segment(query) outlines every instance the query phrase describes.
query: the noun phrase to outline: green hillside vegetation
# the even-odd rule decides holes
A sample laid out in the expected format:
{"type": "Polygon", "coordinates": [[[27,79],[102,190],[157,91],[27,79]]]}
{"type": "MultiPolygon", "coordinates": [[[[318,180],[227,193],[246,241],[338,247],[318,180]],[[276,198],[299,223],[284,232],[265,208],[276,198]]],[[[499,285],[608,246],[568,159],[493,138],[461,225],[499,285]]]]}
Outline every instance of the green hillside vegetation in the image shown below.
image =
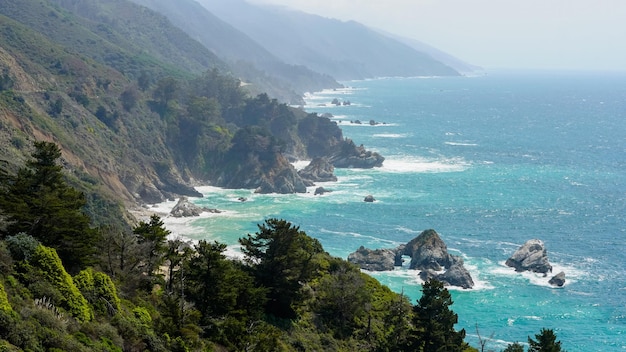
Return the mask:
{"type": "MultiPolygon", "coordinates": [[[[269,175],[273,167],[290,168],[282,154],[295,158],[309,158],[308,131],[298,128],[302,120],[317,118],[282,104],[264,94],[252,99],[239,80],[220,70],[220,62],[202,72],[195,70],[203,65],[199,60],[214,57],[201,45],[170,25],[165,18],[137,5],[121,1],[47,1],[26,0],[17,3],[11,2],[0,8],[0,62],[2,66],[0,149],[13,170],[22,165],[35,139],[53,141],[61,147],[66,168],[71,171],[71,183],[85,193],[92,220],[100,223],[112,218],[100,213],[119,213],[116,201],[153,203],[179,195],[200,195],[189,186],[193,181],[223,183],[231,164],[255,158],[256,149],[232,151],[232,139],[242,127],[257,126],[252,130],[261,136],[270,134],[282,148],[268,150],[274,163],[247,166],[261,177],[269,175]],[[123,9],[127,17],[114,21],[113,14],[123,9]],[[179,35],[196,44],[178,47],[186,42],[179,35]],[[134,25],[124,26],[132,18],[134,25]],[[152,34],[144,39],[143,32],[152,34]]],[[[339,128],[332,125],[326,135],[319,133],[318,144],[336,146],[344,143],[339,128]]]]}
{"type": "MultiPolygon", "coordinates": [[[[295,176],[289,160],[313,158],[355,148],[355,143],[344,138],[340,129],[331,120],[287,106],[265,94],[252,96],[207,49],[152,11],[123,0],[0,0],[0,350],[38,351],[427,351],[443,348],[447,351],[473,350],[464,342],[464,332],[454,330],[457,319],[447,290],[434,281],[424,285],[425,298],[414,305],[348,263],[325,252],[320,243],[286,220],[268,219],[255,234],[242,234],[243,261],[225,257],[225,244],[204,241],[194,244],[168,239],[169,232],[157,215],[144,222],[133,218],[127,210],[142,203],[152,203],[182,195],[199,195],[192,186],[195,182],[242,188],[241,175],[271,184],[273,175],[295,176]]],[[[536,336],[538,345],[557,342],[549,329],[536,336]]]]}
{"type": "MultiPolygon", "coordinates": [[[[153,215],[149,222],[140,222],[132,231],[106,232],[90,245],[100,253],[93,262],[76,265],[72,277],[61,263],[70,261],[76,254],[57,255],[57,249],[82,240],[77,237],[69,238],[66,243],[44,246],[45,234],[9,231],[7,224],[23,229],[22,218],[14,215],[30,209],[11,209],[6,200],[14,199],[15,185],[26,171],[22,168],[16,176],[4,173],[9,180],[0,190],[2,214],[14,214],[1,222],[0,259],[0,345],[5,350],[52,351],[375,351],[478,351],[464,342],[465,331],[454,329],[459,317],[450,309],[453,303],[449,293],[440,281],[424,282],[422,297],[413,305],[402,295],[396,294],[345,260],[329,256],[318,241],[286,220],[269,219],[258,226],[258,231],[240,238],[244,260],[227,258],[225,243],[202,241],[192,244],[166,238],[169,233],[158,216],[153,215]]],[[[544,329],[529,342],[532,351],[560,351],[560,344],[552,331],[544,329]]],[[[30,165],[39,165],[48,151],[57,149],[53,143],[38,143],[30,165]]],[[[52,196],[68,187],[63,180],[32,193],[43,192],[42,197],[52,196]]],[[[43,169],[39,171],[60,177],[59,169],[43,169]]]]}

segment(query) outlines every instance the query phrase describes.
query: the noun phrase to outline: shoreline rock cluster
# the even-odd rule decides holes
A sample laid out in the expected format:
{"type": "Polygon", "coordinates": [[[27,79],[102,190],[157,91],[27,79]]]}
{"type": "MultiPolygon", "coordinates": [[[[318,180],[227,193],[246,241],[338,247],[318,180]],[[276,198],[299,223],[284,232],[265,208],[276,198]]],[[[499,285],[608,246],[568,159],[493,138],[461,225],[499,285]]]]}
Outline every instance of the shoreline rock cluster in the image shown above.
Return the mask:
{"type": "Polygon", "coordinates": [[[351,253],[347,260],[358,265],[363,269],[374,271],[384,271],[393,270],[397,266],[402,266],[404,255],[412,258],[408,269],[415,270],[420,270],[420,277],[424,280],[434,278],[448,285],[461,287],[468,290],[474,286],[473,280],[468,270],[464,267],[462,258],[448,253],[446,245],[434,229],[424,231],[406,244],[393,249],[379,249],[373,250],[361,247],[355,252],[351,253]]]}
{"type": "MultiPolygon", "coordinates": [[[[545,276],[552,272],[553,266],[548,262],[547,251],[542,240],[536,239],[531,239],[514,252],[514,254],[504,263],[508,266],[514,268],[516,272],[521,272],[528,271],[542,274],[545,276]]],[[[549,280],[549,284],[553,286],[562,287],[565,283],[565,272],[560,272],[549,280]]]]}
{"type": "Polygon", "coordinates": [[[183,196],[179,200],[177,204],[170,210],[170,215],[177,218],[184,217],[193,217],[200,216],[200,214],[204,212],[215,213],[221,213],[221,211],[217,209],[213,209],[205,207],[200,207],[190,202],[188,198],[183,196]]]}
{"type": "MultiPolygon", "coordinates": [[[[394,248],[378,249],[369,249],[362,246],[348,256],[348,261],[358,265],[362,269],[372,271],[391,271],[398,267],[403,265],[403,257],[410,256],[409,270],[420,270],[419,277],[425,281],[433,278],[441,281],[446,285],[455,286],[467,289],[473,288],[474,282],[461,257],[449,254],[446,245],[435,230],[429,229],[424,231],[407,243],[394,248]]],[[[534,239],[528,241],[523,245],[506,261],[506,265],[513,268],[518,272],[529,271],[546,275],[552,272],[552,266],[548,261],[546,248],[541,240],[534,239]]],[[[562,287],[565,283],[565,272],[560,272],[548,281],[551,286],[562,287]]]]}

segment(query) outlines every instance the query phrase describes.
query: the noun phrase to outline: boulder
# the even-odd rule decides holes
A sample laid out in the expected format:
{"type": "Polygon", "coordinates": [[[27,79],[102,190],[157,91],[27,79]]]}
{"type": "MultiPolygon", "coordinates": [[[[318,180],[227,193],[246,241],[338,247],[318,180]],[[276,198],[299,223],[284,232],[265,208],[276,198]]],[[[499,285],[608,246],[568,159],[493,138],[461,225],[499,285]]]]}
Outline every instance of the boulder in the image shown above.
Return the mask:
{"type": "Polygon", "coordinates": [[[546,274],[552,271],[552,267],[548,261],[546,249],[543,242],[537,239],[531,239],[523,245],[506,261],[506,265],[514,268],[518,272],[528,271],[546,274]]]}
{"type": "Polygon", "coordinates": [[[337,146],[336,150],[329,156],[329,162],[337,168],[370,168],[383,166],[382,165],[385,158],[378,153],[366,150],[363,145],[356,146],[353,141],[348,139],[341,144],[337,146]]]}
{"type": "Polygon", "coordinates": [[[190,202],[187,197],[181,197],[176,205],[174,206],[170,212],[170,216],[171,215],[178,218],[181,217],[188,217],[199,216],[203,212],[202,208],[190,202]]]}
{"type": "Polygon", "coordinates": [[[317,187],[314,192],[314,195],[322,195],[329,192],[333,192],[330,190],[328,190],[323,187],[317,187]]]}
{"type": "Polygon", "coordinates": [[[561,287],[565,284],[565,273],[563,272],[559,272],[558,274],[554,276],[549,280],[549,284],[554,286],[561,287]]]}
{"type": "Polygon", "coordinates": [[[450,255],[445,244],[434,230],[426,230],[405,245],[401,245],[394,249],[381,249],[375,250],[367,249],[362,246],[355,252],[349,255],[348,260],[353,263],[357,264],[363,269],[376,271],[385,270],[393,270],[394,266],[402,266],[402,255],[407,255],[411,257],[411,261],[409,269],[420,270],[420,278],[425,281],[432,279],[437,279],[447,285],[456,286],[468,289],[473,287],[474,283],[469,271],[465,268],[461,257],[450,255]]]}
{"type": "Polygon", "coordinates": [[[460,257],[454,257],[458,259],[443,273],[437,276],[438,280],[452,286],[462,287],[464,289],[469,289],[473,287],[474,283],[472,278],[468,270],[464,267],[463,262],[460,257]]]}
{"type": "Polygon", "coordinates": [[[213,209],[205,207],[200,207],[192,203],[185,197],[181,197],[176,205],[175,205],[170,212],[170,215],[177,218],[182,217],[190,217],[199,216],[202,212],[217,213],[221,213],[221,211],[217,209],[213,209]]]}
{"type": "Polygon", "coordinates": [[[425,270],[431,269],[437,271],[443,270],[443,268],[449,268],[454,263],[454,258],[448,253],[446,245],[434,229],[424,231],[419,235],[408,243],[405,248],[403,254],[411,257],[410,269],[425,270]]]}
{"type": "Polygon", "coordinates": [[[375,199],[372,195],[368,195],[364,198],[364,202],[374,202],[375,200],[375,199]]]}
{"type": "Polygon", "coordinates": [[[325,158],[315,158],[303,169],[297,172],[302,179],[307,180],[313,183],[316,182],[324,182],[337,181],[337,178],[334,174],[334,166],[325,158]]]}
{"type": "Polygon", "coordinates": [[[349,262],[359,265],[361,269],[373,271],[386,271],[394,269],[396,256],[396,252],[390,249],[381,249],[371,250],[362,246],[355,252],[351,253],[348,257],[349,262]]]}
{"type": "Polygon", "coordinates": [[[288,194],[295,193],[305,193],[306,191],[307,183],[297,174],[296,169],[285,167],[276,174],[266,175],[262,176],[259,182],[259,186],[255,189],[255,193],[261,193],[265,194],[272,193],[288,194]]]}

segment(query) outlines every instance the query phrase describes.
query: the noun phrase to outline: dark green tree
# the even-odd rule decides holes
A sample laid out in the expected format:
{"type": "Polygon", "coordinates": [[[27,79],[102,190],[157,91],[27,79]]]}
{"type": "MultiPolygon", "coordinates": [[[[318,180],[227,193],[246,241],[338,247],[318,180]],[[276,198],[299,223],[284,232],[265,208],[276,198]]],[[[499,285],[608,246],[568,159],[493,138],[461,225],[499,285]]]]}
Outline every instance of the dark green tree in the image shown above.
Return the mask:
{"type": "Polygon", "coordinates": [[[205,330],[205,335],[237,350],[241,350],[249,327],[258,324],[262,318],[266,291],[256,286],[253,277],[244,271],[244,267],[232,261],[226,259],[223,253],[227,247],[224,243],[200,241],[195,247],[195,252],[185,266],[184,271],[184,281],[186,297],[202,314],[202,325],[205,330]]]}
{"type": "Polygon", "coordinates": [[[133,233],[138,237],[138,243],[143,247],[142,250],[145,254],[144,261],[145,270],[148,280],[146,289],[151,289],[152,285],[156,283],[158,276],[156,272],[159,267],[165,260],[166,246],[167,237],[171,232],[164,227],[164,223],[158,215],[155,214],[150,217],[150,221],[148,222],[141,221],[138,226],[133,229],[133,233]]]}
{"type": "Polygon", "coordinates": [[[562,351],[561,346],[561,342],[556,340],[556,336],[552,329],[548,329],[542,328],[540,333],[535,335],[535,340],[529,337],[528,339],[529,347],[528,352],[558,352],[562,351]]]}
{"type": "Polygon", "coordinates": [[[309,281],[315,276],[317,267],[316,256],[325,252],[318,240],[312,238],[295,226],[285,220],[273,219],[267,219],[264,224],[258,225],[259,231],[253,235],[248,234],[247,237],[239,239],[246,260],[253,268],[256,279],[260,285],[269,289],[268,300],[266,307],[266,312],[277,317],[291,319],[297,317],[293,305],[301,299],[301,290],[302,284],[309,281]]]}
{"type": "Polygon", "coordinates": [[[458,321],[458,315],[448,308],[453,304],[450,294],[441,281],[432,279],[422,284],[422,297],[418,300],[418,304],[413,309],[413,323],[415,330],[410,339],[411,350],[427,352],[448,351],[446,352],[463,351],[468,347],[463,340],[465,337],[465,330],[455,331],[454,326],[458,321]]]}
{"type": "Polygon", "coordinates": [[[357,322],[361,317],[361,320],[367,320],[366,315],[371,305],[371,294],[367,290],[365,282],[358,268],[354,267],[349,263],[344,261],[339,264],[330,274],[322,277],[316,291],[316,312],[328,328],[333,331],[335,336],[342,339],[351,336],[357,326],[357,322]]]}
{"type": "Polygon", "coordinates": [[[92,264],[98,237],[96,231],[90,228],[90,219],[81,211],[86,203],[84,194],[69,186],[65,181],[62,172],[62,167],[57,163],[62,153],[56,144],[49,142],[35,142],[35,150],[32,154],[33,159],[27,162],[26,166],[20,169],[15,177],[10,177],[8,184],[0,194],[0,206],[8,221],[7,229],[2,233],[2,237],[23,232],[32,236],[45,245],[56,249],[65,266],[71,272],[76,272],[80,269],[92,264]]]}
{"type": "Polygon", "coordinates": [[[501,352],[524,352],[524,348],[520,343],[516,342],[512,344],[510,344],[501,352]]]}

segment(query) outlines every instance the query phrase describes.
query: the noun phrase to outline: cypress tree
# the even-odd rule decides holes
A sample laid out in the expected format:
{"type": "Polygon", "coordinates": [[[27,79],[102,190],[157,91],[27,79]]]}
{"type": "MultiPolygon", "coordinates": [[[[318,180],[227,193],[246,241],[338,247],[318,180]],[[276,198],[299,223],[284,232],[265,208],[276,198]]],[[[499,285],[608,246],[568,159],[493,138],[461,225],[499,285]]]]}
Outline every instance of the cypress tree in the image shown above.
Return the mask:
{"type": "Polygon", "coordinates": [[[540,333],[535,335],[536,340],[534,340],[529,337],[528,339],[529,347],[528,352],[561,352],[561,342],[556,340],[556,336],[552,329],[541,329],[540,333]]]}
{"type": "Polygon", "coordinates": [[[465,337],[465,330],[455,331],[454,326],[458,321],[458,315],[449,308],[453,302],[449,292],[440,281],[432,279],[423,284],[422,289],[423,293],[417,304],[413,309],[414,314],[413,323],[415,330],[411,340],[411,350],[428,352],[445,351],[449,352],[464,351],[467,346],[463,341],[465,337]]]}
{"type": "Polygon", "coordinates": [[[86,201],[84,194],[66,184],[62,172],[62,167],[58,164],[58,160],[61,156],[61,151],[56,144],[49,142],[35,142],[35,150],[31,155],[33,159],[28,161],[25,167],[19,169],[15,176],[8,176],[7,186],[0,193],[0,208],[6,217],[8,224],[2,233],[2,237],[23,232],[28,234],[39,240],[42,244],[56,249],[65,266],[71,271],[76,271],[89,265],[93,260],[97,238],[96,232],[89,227],[90,219],[82,211],[86,201]]]}

